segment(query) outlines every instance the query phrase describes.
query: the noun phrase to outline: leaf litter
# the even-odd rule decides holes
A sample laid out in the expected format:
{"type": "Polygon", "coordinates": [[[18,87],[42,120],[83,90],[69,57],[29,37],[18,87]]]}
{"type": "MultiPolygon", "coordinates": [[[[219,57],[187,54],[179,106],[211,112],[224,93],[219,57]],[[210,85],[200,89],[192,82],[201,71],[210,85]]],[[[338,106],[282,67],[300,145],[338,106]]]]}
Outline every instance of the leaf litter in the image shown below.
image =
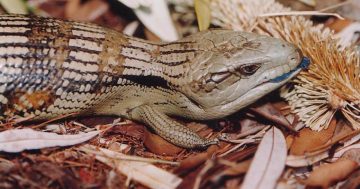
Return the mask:
{"type": "MultiPolygon", "coordinates": [[[[326,126],[313,122],[309,123],[325,128],[318,132],[303,127],[304,115],[310,114],[292,114],[294,106],[289,106],[275,92],[256,104],[230,117],[208,123],[192,123],[185,120],[179,120],[205,137],[224,135],[228,136],[218,146],[214,145],[205,150],[185,150],[171,144],[146,129],[143,125],[126,120],[109,117],[61,118],[37,124],[27,123],[22,120],[13,120],[1,124],[2,135],[10,132],[10,140],[2,140],[1,149],[8,149],[8,153],[2,151],[0,158],[0,188],[112,188],[116,187],[153,188],[260,188],[264,186],[268,188],[283,187],[291,188],[300,187],[320,187],[357,188],[359,184],[359,138],[359,131],[353,129],[356,125],[357,105],[347,101],[346,107],[340,108],[343,116],[336,113],[327,114],[322,119],[326,118],[326,126]],[[7,144],[10,142],[23,141],[16,149],[7,144]],[[25,135],[18,135],[18,131],[25,131],[25,135]]],[[[131,22],[137,21],[136,17],[114,11],[114,5],[102,0],[78,1],[41,1],[29,0],[29,5],[36,8],[37,14],[50,15],[55,17],[94,22],[121,31],[131,22]]],[[[238,0],[224,0],[216,9],[224,11],[222,15],[213,11],[211,24],[234,29],[242,29],[234,20],[238,20],[248,28],[255,28],[258,21],[263,28],[270,25],[258,20],[246,8],[255,4],[258,8],[255,12],[264,17],[268,7],[282,8],[278,3],[271,1],[264,2],[260,1],[249,2],[238,0]],[[244,14],[231,12],[232,8],[241,8],[244,14]]],[[[175,25],[181,28],[184,33],[192,33],[192,29],[180,25],[196,24],[193,3],[184,0],[172,2],[170,11],[172,15],[176,13],[175,25]]],[[[209,16],[207,11],[196,16],[206,19],[201,24],[206,29],[209,16]]],[[[216,0],[201,1],[201,3],[209,3],[210,10],[215,10],[213,6],[216,0]]],[[[288,19],[272,17],[276,23],[288,22],[288,19]]],[[[139,37],[147,37],[151,35],[135,34],[139,37]]],[[[137,30],[147,30],[140,25],[137,30]]],[[[347,20],[356,26],[357,22],[347,20]]],[[[335,30],[341,32],[343,28],[341,27],[335,30]]],[[[348,35],[340,33],[339,37],[348,35]]],[[[345,39],[347,43],[354,40],[345,39]]],[[[305,73],[303,78],[309,78],[305,73]]]]}

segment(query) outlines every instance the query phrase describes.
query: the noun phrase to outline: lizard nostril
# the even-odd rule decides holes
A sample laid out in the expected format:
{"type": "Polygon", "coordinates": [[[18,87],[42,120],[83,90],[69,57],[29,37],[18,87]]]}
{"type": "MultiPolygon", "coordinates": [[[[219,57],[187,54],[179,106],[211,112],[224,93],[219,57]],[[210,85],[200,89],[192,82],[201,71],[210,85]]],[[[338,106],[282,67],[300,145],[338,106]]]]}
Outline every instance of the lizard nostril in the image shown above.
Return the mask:
{"type": "Polygon", "coordinates": [[[297,48],[297,50],[296,48],[294,52],[293,50],[293,53],[288,57],[288,61],[289,65],[291,68],[291,69],[295,68],[298,64],[300,64],[301,61],[303,57],[302,52],[301,53],[300,49],[297,48]]]}

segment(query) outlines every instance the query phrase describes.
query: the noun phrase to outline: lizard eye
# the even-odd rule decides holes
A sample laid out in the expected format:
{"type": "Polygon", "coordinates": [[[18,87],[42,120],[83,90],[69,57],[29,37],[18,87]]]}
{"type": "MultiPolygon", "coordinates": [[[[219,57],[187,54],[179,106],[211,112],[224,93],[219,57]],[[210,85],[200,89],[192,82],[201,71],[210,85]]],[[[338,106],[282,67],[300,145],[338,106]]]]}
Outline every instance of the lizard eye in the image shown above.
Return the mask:
{"type": "Polygon", "coordinates": [[[238,70],[242,75],[248,76],[254,74],[260,67],[260,65],[258,64],[253,64],[249,65],[245,65],[241,66],[238,70]]]}

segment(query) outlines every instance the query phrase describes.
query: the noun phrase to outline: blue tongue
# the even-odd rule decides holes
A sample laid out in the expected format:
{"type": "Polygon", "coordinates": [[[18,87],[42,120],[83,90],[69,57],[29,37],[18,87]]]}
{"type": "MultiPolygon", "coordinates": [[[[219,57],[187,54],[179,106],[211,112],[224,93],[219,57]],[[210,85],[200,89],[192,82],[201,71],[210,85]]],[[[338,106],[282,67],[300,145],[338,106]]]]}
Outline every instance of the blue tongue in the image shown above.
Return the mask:
{"type": "Polygon", "coordinates": [[[299,69],[304,69],[308,68],[308,67],[310,63],[310,59],[306,57],[303,57],[303,58],[300,64],[294,69],[289,72],[275,78],[271,80],[270,81],[270,82],[275,83],[280,82],[288,78],[291,74],[299,69]]]}

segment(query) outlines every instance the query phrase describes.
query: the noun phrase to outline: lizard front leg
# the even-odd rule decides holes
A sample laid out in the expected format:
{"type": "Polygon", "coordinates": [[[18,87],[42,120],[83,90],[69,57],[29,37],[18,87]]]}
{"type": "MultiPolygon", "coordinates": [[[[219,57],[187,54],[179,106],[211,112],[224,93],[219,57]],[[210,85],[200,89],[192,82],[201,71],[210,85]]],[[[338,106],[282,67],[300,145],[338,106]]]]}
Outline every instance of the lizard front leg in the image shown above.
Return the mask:
{"type": "Polygon", "coordinates": [[[202,148],[212,144],[216,144],[220,141],[216,138],[212,139],[206,139],[201,137],[193,131],[187,127],[173,120],[169,117],[163,113],[148,105],[143,105],[133,109],[129,112],[131,119],[137,120],[143,122],[149,126],[159,135],[166,140],[178,146],[186,148],[202,148]]]}

